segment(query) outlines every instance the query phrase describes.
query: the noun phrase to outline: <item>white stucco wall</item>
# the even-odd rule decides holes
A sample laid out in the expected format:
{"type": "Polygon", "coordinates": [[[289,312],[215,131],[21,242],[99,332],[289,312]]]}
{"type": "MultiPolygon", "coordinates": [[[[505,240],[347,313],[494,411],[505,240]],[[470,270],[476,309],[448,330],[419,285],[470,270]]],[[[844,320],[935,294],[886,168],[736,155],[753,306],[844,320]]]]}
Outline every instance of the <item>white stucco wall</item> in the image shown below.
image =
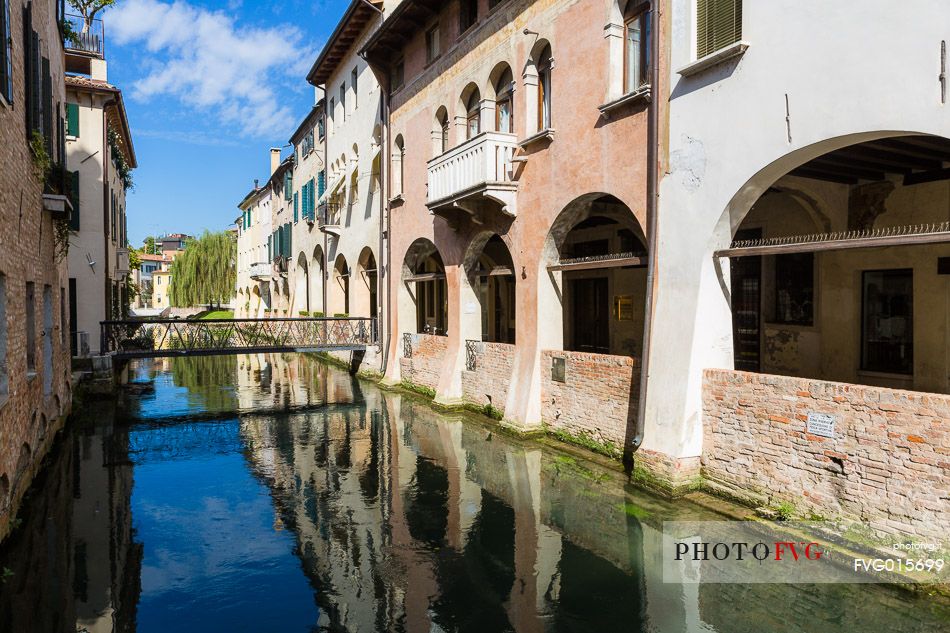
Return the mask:
{"type": "Polygon", "coordinates": [[[660,186],[658,291],[651,352],[646,432],[643,447],[679,457],[699,456],[701,449],[701,375],[703,368],[733,368],[731,317],[728,300],[728,261],[718,273],[712,252],[729,244],[734,229],[757,197],[780,176],[809,159],[840,147],[893,134],[926,133],[950,137],[950,117],[940,98],[940,41],[950,39],[950,4],[936,0],[914,0],[898,6],[883,0],[843,0],[832,3],[803,3],[791,0],[743,3],[743,39],[750,44],[744,55],[687,78],[674,72],[693,60],[695,0],[672,0],[671,91],[669,106],[669,164],[660,186]]]}

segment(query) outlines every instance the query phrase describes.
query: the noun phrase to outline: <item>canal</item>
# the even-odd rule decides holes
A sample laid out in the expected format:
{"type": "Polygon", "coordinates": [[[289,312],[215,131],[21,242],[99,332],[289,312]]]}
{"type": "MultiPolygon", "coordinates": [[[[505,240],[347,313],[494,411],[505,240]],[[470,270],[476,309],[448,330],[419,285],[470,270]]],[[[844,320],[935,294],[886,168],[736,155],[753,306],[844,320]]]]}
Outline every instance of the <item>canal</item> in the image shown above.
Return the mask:
{"type": "Polygon", "coordinates": [[[663,520],[722,519],[712,508],[683,501],[672,503],[628,486],[622,474],[553,447],[503,436],[478,420],[438,413],[416,398],[386,391],[301,355],[212,357],[143,361],[134,366],[134,384],[115,401],[87,398],[56,445],[19,518],[19,527],[0,549],[0,632],[372,631],[563,632],[849,632],[857,630],[930,633],[950,627],[948,609],[880,585],[664,584],[658,556],[663,520]]]}

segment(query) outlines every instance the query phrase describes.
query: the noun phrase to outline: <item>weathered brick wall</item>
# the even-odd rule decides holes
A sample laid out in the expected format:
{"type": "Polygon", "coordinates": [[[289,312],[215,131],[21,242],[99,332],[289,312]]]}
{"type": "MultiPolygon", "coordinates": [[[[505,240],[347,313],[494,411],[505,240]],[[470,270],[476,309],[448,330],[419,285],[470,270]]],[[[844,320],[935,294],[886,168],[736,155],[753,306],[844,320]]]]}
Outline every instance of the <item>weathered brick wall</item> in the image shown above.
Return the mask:
{"type": "MultiPolygon", "coordinates": [[[[437,388],[448,343],[448,337],[425,334],[411,334],[412,346],[412,355],[408,358],[404,356],[399,359],[400,360],[402,380],[434,389],[437,388]]],[[[400,346],[404,345],[402,336],[396,341],[400,346]]]]}
{"type": "Polygon", "coordinates": [[[487,342],[476,342],[476,364],[474,372],[467,370],[462,372],[462,385],[464,398],[478,405],[490,404],[498,410],[504,411],[513,369],[515,353],[515,346],[510,344],[487,342]]]}
{"type": "Polygon", "coordinates": [[[831,517],[840,516],[863,519],[882,532],[944,538],[950,519],[950,396],[806,379],[723,370],[707,370],[704,375],[703,397],[704,425],[703,473],[709,479],[766,504],[789,500],[799,509],[831,517]],[[805,432],[808,412],[825,413],[835,415],[835,438],[818,437],[805,432]]]}
{"type": "MultiPolygon", "coordinates": [[[[8,372],[8,393],[0,396],[0,540],[8,533],[10,519],[15,517],[21,500],[49,447],[53,436],[61,426],[71,402],[69,344],[60,315],[69,313],[67,305],[61,305],[62,291],[68,288],[65,260],[58,260],[54,251],[52,216],[43,209],[43,185],[36,172],[27,139],[24,112],[25,95],[24,80],[23,14],[20,5],[11,3],[10,11],[13,59],[13,105],[0,102],[0,275],[4,276],[5,300],[6,358],[1,360],[8,372]],[[26,341],[26,285],[29,281],[34,284],[34,313],[36,371],[28,376],[26,341]],[[52,343],[52,390],[44,395],[44,364],[43,343],[48,335],[52,343]],[[52,330],[44,335],[44,286],[50,286],[52,304],[52,330]]],[[[65,99],[63,52],[53,14],[54,3],[34,3],[32,7],[32,23],[42,42],[42,55],[49,58],[54,108],[59,108],[65,99]]]]}
{"type": "Polygon", "coordinates": [[[628,425],[634,424],[637,415],[640,373],[640,360],[631,357],[577,352],[544,350],[541,354],[542,419],[551,429],[567,431],[573,435],[585,435],[603,443],[612,443],[619,451],[624,446],[628,425]],[[552,360],[555,356],[565,358],[565,382],[552,380],[552,360]]]}

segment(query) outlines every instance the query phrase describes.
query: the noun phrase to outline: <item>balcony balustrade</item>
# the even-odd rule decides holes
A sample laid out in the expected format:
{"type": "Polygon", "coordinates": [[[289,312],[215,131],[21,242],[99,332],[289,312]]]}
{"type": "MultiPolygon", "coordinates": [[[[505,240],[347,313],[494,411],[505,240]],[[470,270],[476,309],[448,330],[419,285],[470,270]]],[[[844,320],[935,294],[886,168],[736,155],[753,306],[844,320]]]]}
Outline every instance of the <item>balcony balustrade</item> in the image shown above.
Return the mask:
{"type": "Polygon", "coordinates": [[[517,184],[513,179],[512,159],[518,146],[516,135],[498,132],[483,132],[428,162],[428,195],[427,206],[435,213],[450,218],[457,216],[458,210],[474,215],[482,210],[486,201],[493,201],[506,215],[515,216],[517,184]]]}
{"type": "Polygon", "coordinates": [[[265,281],[270,280],[272,273],[272,265],[268,262],[256,262],[251,264],[250,269],[250,278],[260,281],[265,281]]]}
{"type": "Polygon", "coordinates": [[[341,231],[344,205],[337,202],[325,202],[319,205],[318,212],[319,228],[324,232],[339,236],[341,231]]]}
{"type": "Polygon", "coordinates": [[[65,42],[65,49],[73,51],[78,51],[102,57],[104,53],[104,27],[101,19],[95,19],[87,26],[84,17],[67,13],[64,20],[70,25],[71,33],[65,42]]]}

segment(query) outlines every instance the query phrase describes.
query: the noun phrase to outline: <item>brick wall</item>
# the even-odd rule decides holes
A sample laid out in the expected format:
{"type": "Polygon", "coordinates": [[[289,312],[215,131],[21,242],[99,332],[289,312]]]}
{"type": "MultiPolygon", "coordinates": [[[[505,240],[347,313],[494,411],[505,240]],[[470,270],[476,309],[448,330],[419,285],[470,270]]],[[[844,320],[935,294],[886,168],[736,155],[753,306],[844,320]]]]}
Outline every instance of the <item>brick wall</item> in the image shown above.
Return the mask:
{"type": "Polygon", "coordinates": [[[704,435],[703,476],[736,492],[765,503],[791,501],[797,508],[830,517],[840,516],[861,519],[882,532],[944,538],[950,518],[950,396],[814,380],[723,370],[706,370],[703,387],[704,435]],[[835,415],[835,438],[826,438],[806,433],[806,422],[809,411],[835,415]]]}
{"type": "Polygon", "coordinates": [[[475,343],[476,351],[476,366],[474,371],[462,371],[462,385],[464,398],[478,405],[490,404],[497,409],[504,411],[510,383],[515,354],[515,345],[480,341],[475,343]]]}
{"type": "MultiPolygon", "coordinates": [[[[6,395],[0,395],[0,540],[6,535],[23,496],[70,408],[71,392],[68,336],[63,339],[64,327],[60,314],[69,314],[68,306],[62,304],[63,290],[69,290],[65,260],[58,260],[54,251],[52,216],[43,207],[43,185],[35,170],[26,132],[24,110],[25,99],[24,78],[23,16],[20,3],[11,3],[10,11],[13,58],[13,105],[0,102],[0,262],[0,273],[4,278],[6,311],[3,327],[6,333],[6,357],[0,360],[7,370],[8,388],[6,395]],[[28,375],[26,340],[27,307],[25,287],[28,282],[34,283],[33,320],[35,328],[35,372],[28,375]],[[45,364],[44,343],[47,339],[52,343],[51,391],[44,395],[45,364]],[[44,286],[50,286],[52,329],[44,334],[44,286]]],[[[65,102],[63,51],[53,12],[55,3],[33,2],[32,23],[41,41],[42,56],[49,58],[54,110],[65,102]]],[[[54,140],[54,156],[59,142],[54,140]]],[[[55,116],[53,128],[57,129],[58,122],[55,116]]]]}
{"type": "MultiPolygon", "coordinates": [[[[439,381],[448,342],[448,337],[425,334],[411,334],[412,355],[408,358],[404,356],[399,359],[401,370],[402,380],[436,389],[439,381]]],[[[404,340],[402,336],[395,342],[401,346],[405,345],[404,340]]],[[[405,352],[401,347],[400,351],[403,355],[405,352]]]]}
{"type": "Polygon", "coordinates": [[[566,431],[574,435],[586,435],[603,443],[610,442],[620,451],[623,447],[629,425],[634,425],[637,413],[640,372],[640,360],[633,357],[563,351],[541,351],[542,420],[552,429],[566,431]],[[555,356],[565,358],[565,383],[552,380],[552,360],[555,356]]]}

